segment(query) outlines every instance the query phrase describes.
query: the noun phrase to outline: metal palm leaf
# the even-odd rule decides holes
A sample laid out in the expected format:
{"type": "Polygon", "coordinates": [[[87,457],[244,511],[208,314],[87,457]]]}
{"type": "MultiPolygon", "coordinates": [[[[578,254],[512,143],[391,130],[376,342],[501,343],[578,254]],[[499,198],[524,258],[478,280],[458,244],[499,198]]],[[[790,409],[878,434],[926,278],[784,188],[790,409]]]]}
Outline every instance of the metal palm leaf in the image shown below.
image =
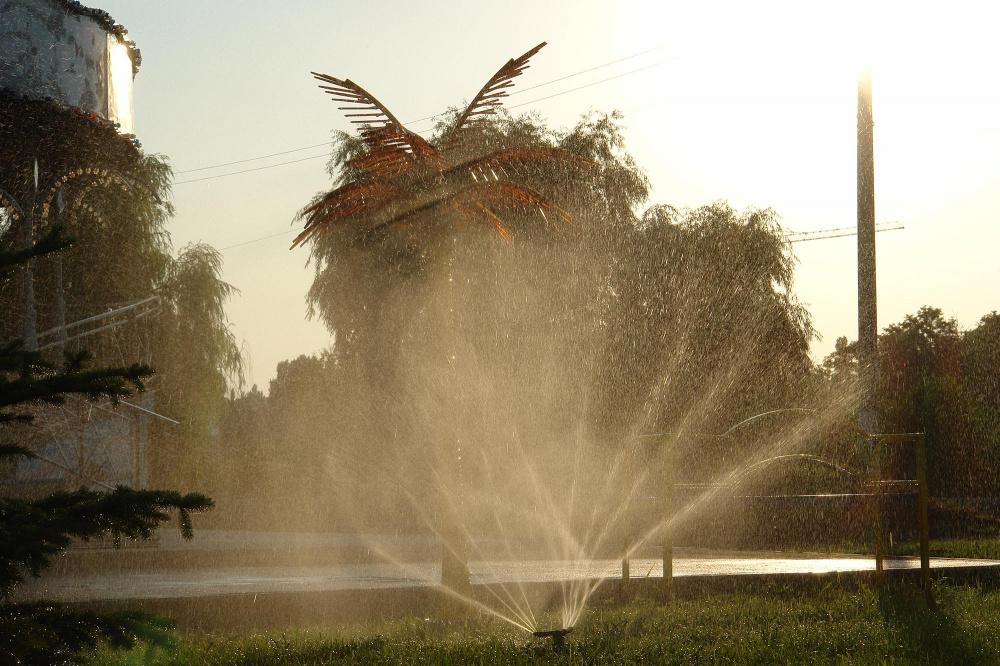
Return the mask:
{"type": "Polygon", "coordinates": [[[293,249],[323,233],[346,227],[361,227],[368,231],[383,230],[443,206],[469,219],[490,224],[503,238],[509,235],[504,215],[538,213],[542,219],[570,222],[569,215],[538,192],[512,179],[529,167],[561,164],[573,169],[587,168],[590,162],[566,150],[546,147],[506,147],[476,156],[469,146],[477,120],[496,113],[517,77],[527,69],[530,58],[545,46],[545,42],[510,60],[494,74],[434,144],[407,129],[377,98],[353,81],[313,72],[321,86],[357,126],[364,148],[362,154],[344,162],[351,175],[350,180],[320,196],[299,213],[305,227],[292,243],[293,249]]]}

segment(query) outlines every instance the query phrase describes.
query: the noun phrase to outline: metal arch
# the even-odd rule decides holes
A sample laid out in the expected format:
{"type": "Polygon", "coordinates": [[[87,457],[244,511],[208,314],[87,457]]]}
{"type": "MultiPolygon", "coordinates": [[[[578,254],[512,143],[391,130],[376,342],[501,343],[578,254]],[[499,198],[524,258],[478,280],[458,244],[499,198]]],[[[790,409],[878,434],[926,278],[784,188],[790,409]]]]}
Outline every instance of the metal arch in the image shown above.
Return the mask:
{"type": "MultiPolygon", "coordinates": [[[[118,172],[107,168],[81,167],[62,174],[46,192],[42,205],[40,218],[43,224],[48,223],[54,200],[64,188],[69,188],[72,181],[79,179],[84,179],[85,183],[83,187],[76,195],[73,204],[66,207],[73,209],[83,205],[83,198],[93,189],[99,186],[117,185],[124,193],[143,189],[118,172]]],[[[87,206],[90,213],[97,213],[93,209],[87,206]]]]}
{"type": "Polygon", "coordinates": [[[744,468],[734,479],[731,485],[736,485],[750,475],[780,462],[796,460],[810,463],[828,468],[854,479],[862,479],[861,475],[832,461],[810,454],[785,454],[771,457],[753,463],[744,468]]]}
{"type": "Polygon", "coordinates": [[[656,433],[650,433],[637,436],[636,439],[651,439],[672,437],[679,438],[683,436],[716,439],[721,439],[727,437],[740,428],[750,424],[755,421],[775,414],[791,412],[809,413],[815,415],[819,414],[820,410],[812,408],[791,407],[772,410],[754,415],[743,420],[730,427],[729,429],[722,433],[712,433],[676,431],[672,431],[656,433]]]}
{"type": "Polygon", "coordinates": [[[812,415],[816,415],[820,413],[818,409],[798,407],[791,407],[787,408],[782,408],[763,412],[747,418],[737,423],[721,434],[720,437],[727,437],[735,431],[756,421],[773,415],[785,413],[807,413],[812,415]]]}
{"type": "MultiPolygon", "coordinates": [[[[692,437],[715,439],[722,439],[728,437],[738,430],[759,420],[773,415],[785,413],[801,413],[816,416],[822,414],[821,409],[800,407],[790,407],[771,410],[751,416],[735,424],[722,433],[713,433],[672,431],[639,435],[635,439],[644,439],[692,437]]],[[[876,439],[884,436],[879,434],[868,433],[858,427],[858,433],[867,438],[876,439]]],[[[851,424],[857,426],[856,422],[851,424]]]]}

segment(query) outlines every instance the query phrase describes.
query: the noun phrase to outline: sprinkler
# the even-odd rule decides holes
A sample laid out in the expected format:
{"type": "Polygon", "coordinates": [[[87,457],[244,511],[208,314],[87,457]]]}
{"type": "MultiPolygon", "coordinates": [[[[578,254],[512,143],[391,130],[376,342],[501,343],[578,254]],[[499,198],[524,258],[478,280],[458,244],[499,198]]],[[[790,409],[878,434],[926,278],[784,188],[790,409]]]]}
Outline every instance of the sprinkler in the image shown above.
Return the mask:
{"type": "Polygon", "coordinates": [[[553,650],[560,651],[565,647],[565,636],[573,631],[573,627],[559,629],[533,632],[533,636],[537,638],[551,638],[552,640],[553,650]]]}

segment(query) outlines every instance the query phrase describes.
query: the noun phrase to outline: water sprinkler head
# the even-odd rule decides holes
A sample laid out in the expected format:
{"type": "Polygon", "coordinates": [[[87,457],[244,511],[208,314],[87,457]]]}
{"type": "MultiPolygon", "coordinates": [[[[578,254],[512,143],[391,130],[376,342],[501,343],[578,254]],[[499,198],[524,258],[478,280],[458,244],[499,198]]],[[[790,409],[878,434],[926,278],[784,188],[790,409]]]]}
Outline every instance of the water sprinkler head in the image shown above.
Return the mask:
{"type": "Polygon", "coordinates": [[[573,631],[573,627],[559,629],[533,632],[533,636],[537,638],[551,638],[552,640],[554,650],[561,650],[565,644],[565,636],[573,631]]]}

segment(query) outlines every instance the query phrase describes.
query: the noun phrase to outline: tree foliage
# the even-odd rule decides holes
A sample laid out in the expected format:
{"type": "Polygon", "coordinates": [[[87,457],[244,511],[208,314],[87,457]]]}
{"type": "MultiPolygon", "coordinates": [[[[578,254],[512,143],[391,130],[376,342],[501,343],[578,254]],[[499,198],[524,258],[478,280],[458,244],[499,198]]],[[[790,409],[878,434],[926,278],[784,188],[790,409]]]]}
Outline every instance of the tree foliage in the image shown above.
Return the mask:
{"type": "MultiPolygon", "coordinates": [[[[108,334],[68,341],[66,350],[74,352],[86,346],[97,364],[116,366],[138,359],[159,369],[150,392],[153,409],[182,423],[175,428],[158,419],[152,429],[153,477],[171,486],[204,487],[208,453],[227,391],[242,389],[243,361],[240,347],[229,329],[223,306],[236,290],[221,279],[222,257],[204,243],[186,246],[175,258],[166,225],[174,210],[170,201],[172,173],[165,157],[145,154],[106,124],[55,105],[1,95],[0,104],[15,105],[0,125],[5,160],[0,167],[0,191],[7,193],[0,207],[0,246],[13,260],[22,256],[28,222],[39,247],[59,247],[69,237],[74,241],[63,252],[40,255],[31,261],[37,331],[49,330],[152,297],[159,298],[159,311],[151,316],[131,319],[108,334]]],[[[0,320],[0,335],[10,339],[21,335],[26,314],[21,281],[13,274],[0,282],[0,305],[9,315],[0,320]]]]}
{"type": "MultiPolygon", "coordinates": [[[[649,195],[647,179],[626,151],[619,114],[589,114],[568,130],[553,130],[534,116],[497,116],[467,129],[464,148],[486,155],[500,150],[557,151],[575,156],[575,160],[538,160],[509,175],[567,214],[570,223],[542,220],[531,211],[507,211],[502,218],[510,236],[497,235],[494,225],[469,224],[447,207],[421,210],[419,222],[378,227],[385,213],[356,212],[350,221],[308,237],[316,272],[308,303],[330,330],[335,342],[327,354],[282,363],[269,396],[249,399],[266,403],[265,435],[251,440],[273,452],[262,459],[298,461],[298,495],[324,498],[316,504],[320,524],[362,529],[367,525],[415,527],[436,521],[428,516],[443,509],[428,490],[463,482],[470,493],[492,475],[492,483],[525,478],[512,436],[524,442],[548,442],[531,451],[541,470],[566,464],[559,444],[583,427],[606,459],[621,448],[628,436],[685,422],[692,428],[726,426],[758,409],[784,406],[797,399],[812,370],[807,353],[812,331],[806,313],[791,295],[794,262],[772,211],[737,212],[723,203],[683,212],[660,205],[638,215],[649,195]],[[569,163],[587,164],[587,169],[567,169],[569,163]]],[[[336,139],[330,167],[336,189],[356,180],[355,165],[370,149],[363,141],[340,133],[336,139]]],[[[231,404],[226,441],[244,440],[248,402],[231,404]]],[[[442,121],[428,143],[443,146],[458,112],[442,121]]],[[[297,506],[285,490],[273,494],[297,506]]]]}
{"type": "MultiPolygon", "coordinates": [[[[926,433],[931,490],[935,495],[965,497],[996,496],[1000,489],[993,471],[1000,456],[1000,440],[996,435],[1000,417],[1000,395],[997,391],[996,369],[1000,363],[1000,318],[994,313],[984,316],[975,328],[962,332],[954,319],[945,318],[942,309],[926,306],[884,329],[879,338],[879,383],[881,430],[885,432],[921,432],[926,433]]],[[[829,376],[840,391],[856,392],[856,344],[841,338],[835,351],[823,362],[829,376]]]]}
{"type": "MultiPolygon", "coordinates": [[[[104,639],[120,644],[160,633],[156,622],[135,614],[100,615],[41,604],[12,604],[7,601],[13,588],[27,574],[38,576],[53,557],[68,548],[74,539],[86,540],[98,537],[145,539],[176,510],[179,514],[182,534],[189,539],[192,532],[190,513],[210,508],[213,502],[202,494],[151,490],[135,490],[120,486],[107,493],[84,488],[69,492],[57,492],[33,501],[9,496],[0,498],[0,626],[6,639],[0,653],[15,660],[52,664],[104,639]]],[[[57,368],[43,361],[37,353],[22,350],[20,343],[12,342],[0,349],[0,424],[31,423],[31,405],[60,403],[66,395],[77,394],[94,399],[117,399],[131,395],[133,387],[142,391],[144,381],[153,373],[148,367],[138,364],[128,367],[88,368],[86,354],[67,355],[66,364],[57,368]]],[[[33,455],[29,448],[16,441],[4,444],[0,454],[5,461],[33,455]]],[[[19,257],[23,261],[54,250],[45,245],[19,257]]]]}
{"type": "Polygon", "coordinates": [[[177,258],[169,264],[158,290],[162,305],[157,328],[153,333],[154,359],[162,359],[163,368],[157,390],[161,394],[156,406],[165,414],[181,420],[181,425],[160,422],[155,425],[153,434],[157,444],[154,466],[157,483],[185,487],[205,487],[214,483],[224,452],[217,450],[217,430],[228,392],[242,390],[244,367],[242,350],[229,327],[224,305],[236,292],[235,288],[221,279],[223,257],[213,248],[201,242],[183,247],[177,258]]]}

